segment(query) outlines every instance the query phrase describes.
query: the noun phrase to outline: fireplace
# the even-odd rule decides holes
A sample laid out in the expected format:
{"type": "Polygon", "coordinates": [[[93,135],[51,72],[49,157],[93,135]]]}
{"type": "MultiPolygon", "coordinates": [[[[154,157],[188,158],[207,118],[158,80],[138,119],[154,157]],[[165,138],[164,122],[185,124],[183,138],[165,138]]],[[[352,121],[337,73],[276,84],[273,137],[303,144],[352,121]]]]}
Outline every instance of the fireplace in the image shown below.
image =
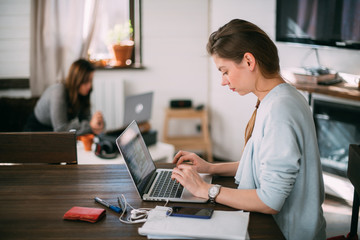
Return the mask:
{"type": "Polygon", "coordinates": [[[360,144],[360,102],[344,100],[335,98],[324,98],[314,96],[312,103],[313,113],[317,133],[320,155],[323,171],[343,177],[346,177],[348,161],[349,148],[349,144],[360,144]]]}

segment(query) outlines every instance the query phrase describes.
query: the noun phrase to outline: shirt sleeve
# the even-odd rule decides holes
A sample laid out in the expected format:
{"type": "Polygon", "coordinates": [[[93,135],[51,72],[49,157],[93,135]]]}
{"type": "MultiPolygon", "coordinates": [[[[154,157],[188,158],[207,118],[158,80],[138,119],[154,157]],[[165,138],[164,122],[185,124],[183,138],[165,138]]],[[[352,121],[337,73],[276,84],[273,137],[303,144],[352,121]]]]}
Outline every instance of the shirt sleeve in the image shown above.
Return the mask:
{"type": "Polygon", "coordinates": [[[268,206],[277,211],[280,211],[286,199],[290,194],[293,188],[300,166],[301,151],[298,143],[296,130],[293,125],[287,122],[278,122],[267,125],[264,131],[264,136],[261,142],[261,150],[259,151],[260,167],[259,182],[261,187],[257,189],[257,193],[260,199],[268,206]]]}

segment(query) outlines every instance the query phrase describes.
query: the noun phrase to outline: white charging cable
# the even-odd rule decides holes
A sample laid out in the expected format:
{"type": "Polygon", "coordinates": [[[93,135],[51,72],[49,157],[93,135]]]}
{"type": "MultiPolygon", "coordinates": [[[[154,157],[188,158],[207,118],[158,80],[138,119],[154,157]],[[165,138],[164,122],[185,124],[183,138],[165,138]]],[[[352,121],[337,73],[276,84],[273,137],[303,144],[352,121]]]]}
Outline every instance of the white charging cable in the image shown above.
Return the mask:
{"type": "Polygon", "coordinates": [[[120,198],[118,198],[118,200],[119,204],[123,210],[121,216],[119,217],[119,221],[126,224],[133,224],[145,222],[147,218],[148,214],[148,212],[152,209],[150,208],[142,208],[136,209],[129,204],[123,194],[122,193],[120,198]],[[124,214],[128,211],[127,210],[128,207],[131,208],[130,214],[131,215],[124,219],[123,218],[124,214]]]}
{"type": "MultiPolygon", "coordinates": [[[[121,216],[119,217],[119,221],[126,224],[133,224],[146,222],[149,212],[154,208],[140,208],[136,209],[129,204],[123,194],[121,194],[121,197],[118,197],[118,202],[122,209],[123,210],[121,216]],[[130,214],[131,215],[126,218],[123,218],[124,215],[127,211],[128,206],[131,209],[130,214]]],[[[169,203],[168,202],[167,200],[164,206],[165,206],[169,203]]]]}

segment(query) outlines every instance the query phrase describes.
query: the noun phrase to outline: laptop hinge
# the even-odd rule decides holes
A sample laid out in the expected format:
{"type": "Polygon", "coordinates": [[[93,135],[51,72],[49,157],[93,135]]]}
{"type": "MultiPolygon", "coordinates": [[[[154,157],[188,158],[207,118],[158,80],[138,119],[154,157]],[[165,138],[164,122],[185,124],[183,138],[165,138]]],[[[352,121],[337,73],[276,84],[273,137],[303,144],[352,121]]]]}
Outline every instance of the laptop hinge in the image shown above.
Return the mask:
{"type": "Polygon", "coordinates": [[[152,175],[148,183],[144,192],[146,195],[150,189],[150,188],[152,185],[152,184],[158,173],[156,170],[153,175],[152,173],[152,175]]]}

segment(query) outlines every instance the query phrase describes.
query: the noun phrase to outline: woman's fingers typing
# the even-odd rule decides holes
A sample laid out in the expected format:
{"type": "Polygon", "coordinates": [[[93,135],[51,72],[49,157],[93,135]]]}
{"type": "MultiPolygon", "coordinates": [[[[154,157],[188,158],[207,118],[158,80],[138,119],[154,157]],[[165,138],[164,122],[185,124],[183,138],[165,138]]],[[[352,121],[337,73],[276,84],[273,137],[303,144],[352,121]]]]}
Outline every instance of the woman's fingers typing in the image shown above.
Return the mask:
{"type": "Polygon", "coordinates": [[[184,163],[189,164],[194,164],[195,159],[194,158],[194,154],[190,152],[180,150],[175,156],[173,160],[173,163],[177,164],[177,166],[184,163]]]}

